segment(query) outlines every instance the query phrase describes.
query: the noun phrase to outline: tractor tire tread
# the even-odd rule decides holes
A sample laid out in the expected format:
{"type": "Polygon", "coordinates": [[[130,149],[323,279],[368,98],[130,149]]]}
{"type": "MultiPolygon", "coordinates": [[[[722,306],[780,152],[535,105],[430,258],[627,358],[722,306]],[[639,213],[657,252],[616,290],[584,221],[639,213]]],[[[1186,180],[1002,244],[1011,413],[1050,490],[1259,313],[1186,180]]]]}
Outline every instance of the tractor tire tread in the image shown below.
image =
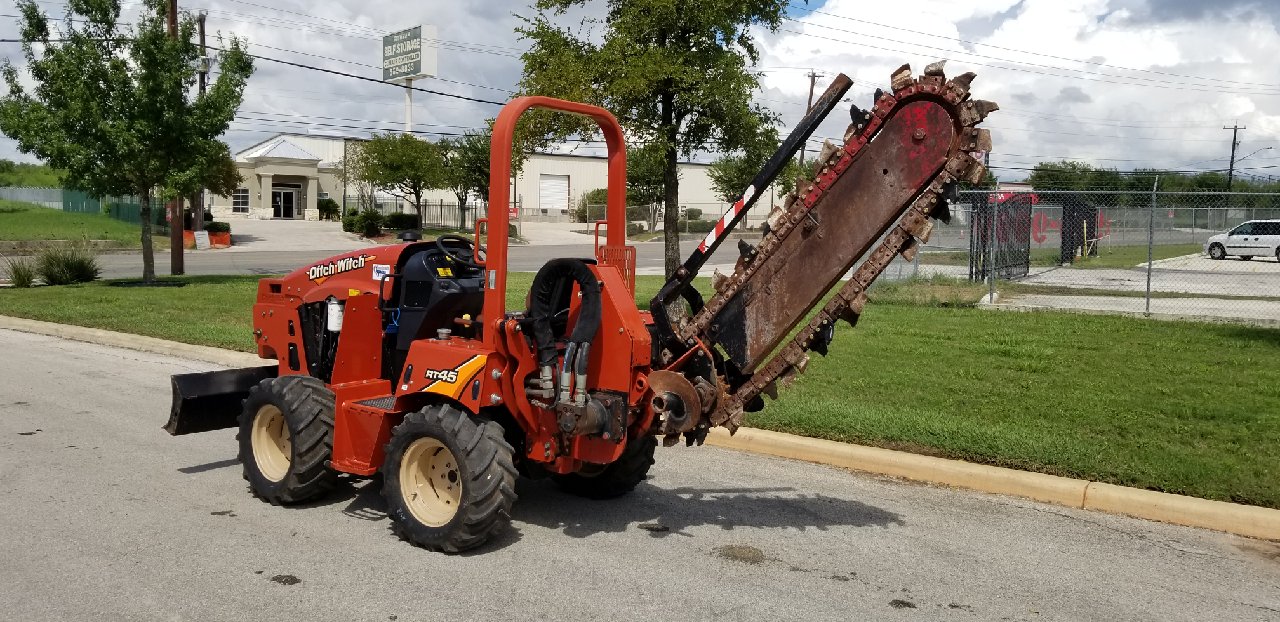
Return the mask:
{"type": "Polygon", "coordinates": [[[508,527],[516,498],[515,483],[517,473],[513,462],[513,449],[504,438],[503,429],[495,423],[474,418],[453,405],[432,405],[407,415],[394,430],[385,452],[387,457],[382,468],[384,492],[393,529],[401,539],[425,549],[448,553],[458,553],[480,546],[508,527]],[[424,436],[434,436],[449,445],[460,465],[465,464],[468,485],[463,486],[463,496],[458,514],[445,527],[433,528],[418,524],[399,498],[399,457],[411,442],[424,436]]]}
{"type": "Polygon", "coordinates": [[[243,465],[243,474],[255,496],[274,505],[296,504],[317,499],[332,489],[338,481],[338,473],[328,465],[332,452],[333,434],[336,400],[334,395],[321,380],[310,376],[291,375],[266,379],[251,389],[241,414],[240,430],[237,435],[241,450],[240,459],[243,465]],[[283,413],[290,430],[292,453],[289,469],[281,482],[271,482],[256,476],[256,466],[250,445],[246,436],[259,407],[266,403],[275,403],[283,413]]]}

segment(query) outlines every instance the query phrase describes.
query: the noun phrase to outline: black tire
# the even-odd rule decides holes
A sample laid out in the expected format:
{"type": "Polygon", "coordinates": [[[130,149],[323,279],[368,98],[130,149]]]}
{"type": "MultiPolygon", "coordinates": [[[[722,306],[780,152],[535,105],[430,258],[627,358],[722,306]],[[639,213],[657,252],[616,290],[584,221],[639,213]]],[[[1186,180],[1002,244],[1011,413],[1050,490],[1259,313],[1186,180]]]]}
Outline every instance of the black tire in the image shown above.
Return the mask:
{"type": "Polygon", "coordinates": [[[457,553],[478,547],[509,526],[512,507],[516,499],[515,484],[517,473],[513,463],[513,448],[503,439],[503,428],[495,422],[474,419],[458,408],[450,405],[431,405],[409,415],[394,429],[386,450],[382,469],[383,493],[394,529],[401,538],[419,547],[449,553],[457,553]],[[448,463],[447,480],[442,480],[442,487],[451,482],[460,486],[453,494],[457,504],[450,503],[452,512],[434,524],[422,518],[422,502],[405,497],[413,486],[407,478],[402,486],[402,472],[409,478],[418,468],[423,480],[429,482],[436,498],[432,502],[437,508],[444,499],[430,480],[422,460],[445,454],[454,461],[448,463]],[[428,447],[443,446],[447,454],[436,449],[434,454],[417,459],[420,440],[428,447]],[[414,464],[403,464],[407,452],[414,464]]]}
{"type": "Polygon", "coordinates": [[[618,497],[630,492],[645,479],[650,468],[655,463],[654,456],[657,444],[657,438],[648,434],[637,438],[630,438],[621,456],[614,462],[605,466],[596,473],[576,473],[554,476],[556,483],[565,491],[571,494],[593,499],[606,499],[618,497]]]}
{"type": "Polygon", "coordinates": [[[1223,260],[1226,256],[1225,249],[1220,243],[1214,243],[1209,246],[1208,253],[1209,257],[1214,260],[1223,260]]]}
{"type": "Polygon", "coordinates": [[[308,376],[292,375],[264,380],[252,389],[244,402],[239,421],[239,459],[243,466],[243,473],[254,495],[275,505],[299,503],[316,499],[332,489],[339,475],[327,466],[332,450],[335,403],[335,396],[321,380],[308,376]],[[289,447],[287,467],[282,476],[273,479],[255,453],[255,420],[272,412],[271,407],[279,410],[289,434],[289,447]]]}
{"type": "Polygon", "coordinates": [[[1239,258],[1243,261],[1249,261],[1253,259],[1253,256],[1247,255],[1243,255],[1239,258]]]}

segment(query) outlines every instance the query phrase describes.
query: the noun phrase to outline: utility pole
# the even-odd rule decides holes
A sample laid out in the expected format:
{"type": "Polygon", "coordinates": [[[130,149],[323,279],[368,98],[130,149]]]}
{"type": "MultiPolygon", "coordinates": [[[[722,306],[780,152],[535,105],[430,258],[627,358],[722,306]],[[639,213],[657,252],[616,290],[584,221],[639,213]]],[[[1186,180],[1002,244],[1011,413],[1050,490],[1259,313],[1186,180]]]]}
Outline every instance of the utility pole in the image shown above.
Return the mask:
{"type": "MultiPolygon", "coordinates": [[[[198,36],[200,56],[199,63],[199,74],[198,91],[201,98],[206,94],[207,78],[210,66],[207,54],[205,33],[207,13],[203,10],[197,15],[198,36]]],[[[204,220],[205,206],[204,200],[205,191],[202,186],[198,191],[198,201],[192,200],[193,218],[193,231],[203,231],[205,224],[204,220]]]]}
{"type": "MultiPolygon", "coordinates": [[[[815,72],[811,69],[808,74],[806,74],[810,82],[809,89],[808,102],[806,110],[806,114],[812,109],[815,86],[817,78],[823,75],[815,72]]],[[[799,163],[803,167],[807,145],[807,140],[801,146],[799,163]]]]}
{"type": "MultiPolygon", "coordinates": [[[[171,275],[184,275],[183,236],[184,221],[182,211],[182,200],[180,197],[170,202],[169,217],[171,255],[171,275]]],[[[169,0],[167,14],[168,37],[177,40],[178,36],[177,0],[169,0]]]]}
{"type": "Polygon", "coordinates": [[[1238,131],[1248,129],[1243,126],[1239,126],[1238,122],[1231,127],[1224,126],[1224,130],[1228,129],[1233,131],[1228,179],[1228,184],[1227,191],[1232,192],[1234,174],[1234,168],[1236,160],[1236,155],[1237,149],[1240,144],[1238,140],[1238,131]]]}
{"type": "Polygon", "coordinates": [[[412,135],[412,103],[413,78],[405,79],[405,126],[404,133],[412,135]]]}

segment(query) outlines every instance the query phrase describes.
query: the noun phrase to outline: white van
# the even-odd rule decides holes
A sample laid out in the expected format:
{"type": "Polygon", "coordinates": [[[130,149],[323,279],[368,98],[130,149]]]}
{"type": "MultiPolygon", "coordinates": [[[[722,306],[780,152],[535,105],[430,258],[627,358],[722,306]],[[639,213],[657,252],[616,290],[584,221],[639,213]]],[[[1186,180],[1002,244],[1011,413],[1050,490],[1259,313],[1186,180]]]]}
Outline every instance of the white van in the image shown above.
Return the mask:
{"type": "Polygon", "coordinates": [[[1256,256],[1275,257],[1280,262],[1280,220],[1254,220],[1245,222],[1226,233],[1215,235],[1209,238],[1205,245],[1205,250],[1210,258],[1220,260],[1228,256],[1237,256],[1244,260],[1249,260],[1256,256]]]}

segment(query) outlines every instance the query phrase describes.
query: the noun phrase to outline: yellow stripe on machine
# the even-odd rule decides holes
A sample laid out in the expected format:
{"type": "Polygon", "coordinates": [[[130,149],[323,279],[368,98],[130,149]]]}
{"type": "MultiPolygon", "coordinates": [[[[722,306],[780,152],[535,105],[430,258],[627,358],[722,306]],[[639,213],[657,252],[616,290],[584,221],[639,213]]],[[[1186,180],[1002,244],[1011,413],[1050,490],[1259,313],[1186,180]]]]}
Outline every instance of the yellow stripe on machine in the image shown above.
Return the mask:
{"type": "Polygon", "coordinates": [[[422,391],[444,395],[459,400],[463,391],[475,376],[486,366],[487,356],[483,355],[475,355],[452,370],[456,373],[456,379],[450,382],[441,379],[433,382],[422,389],[422,391]]]}

